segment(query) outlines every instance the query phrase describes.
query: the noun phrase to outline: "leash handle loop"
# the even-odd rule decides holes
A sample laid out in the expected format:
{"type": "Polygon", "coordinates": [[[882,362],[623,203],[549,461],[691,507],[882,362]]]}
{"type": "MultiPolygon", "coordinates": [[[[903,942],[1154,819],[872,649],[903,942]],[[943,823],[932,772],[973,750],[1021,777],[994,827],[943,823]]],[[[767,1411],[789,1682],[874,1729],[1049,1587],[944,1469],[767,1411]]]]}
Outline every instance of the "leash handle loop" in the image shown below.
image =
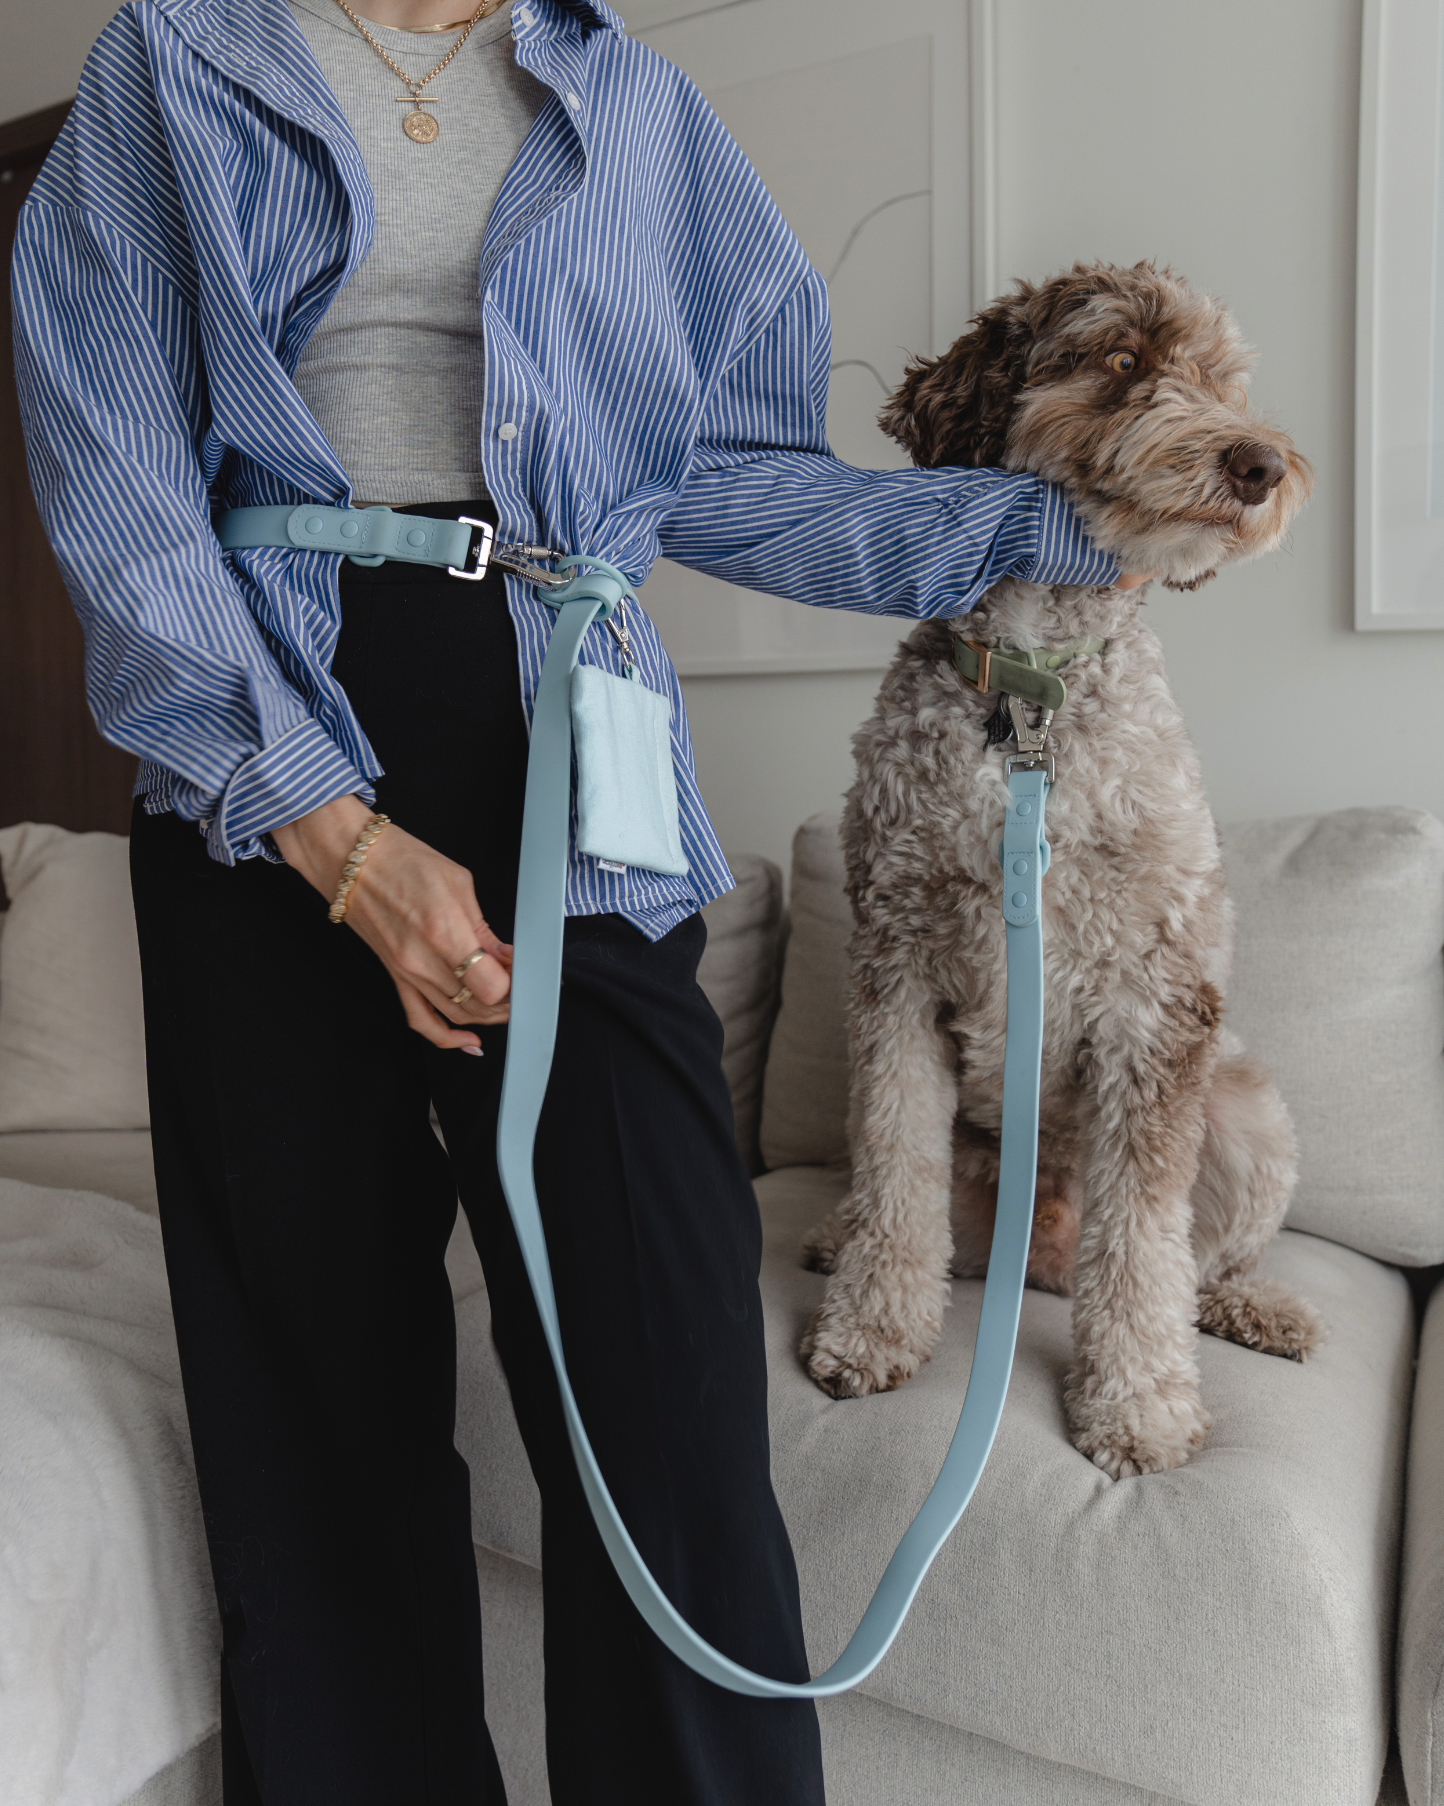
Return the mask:
{"type": "Polygon", "coordinates": [[[974,1356],[959,1421],[936,1481],[895,1551],[853,1637],[824,1674],[804,1683],[785,1682],[752,1672],[706,1642],[684,1621],[646,1566],[617,1509],[587,1436],[569,1379],[533,1171],[534,1145],[552,1066],[559,1009],[571,796],[570,679],[587,629],[631,589],[622,573],[588,558],[566,565],[591,567],[545,600],[559,610],[535,699],[528,766],[514,942],[511,1012],[496,1145],[499,1173],[555,1371],[569,1440],[591,1513],[619,1578],[642,1617],[669,1650],[694,1671],[730,1691],[758,1698],[819,1698],[849,1690],[873,1672],[895,1638],[928,1569],[969,1503],[997,1433],[1010,1377],[1029,1250],[1035,1185],[1042,1036],[1043,968],[1038,886],[1044,861],[1043,817],[1047,786],[1043,771],[1011,773],[1003,859],[1028,862],[1033,877],[1004,868],[1005,899],[1024,891],[1029,901],[1007,918],[1008,1010],[1004,1079],[1002,1160],[994,1234],[974,1356]]]}

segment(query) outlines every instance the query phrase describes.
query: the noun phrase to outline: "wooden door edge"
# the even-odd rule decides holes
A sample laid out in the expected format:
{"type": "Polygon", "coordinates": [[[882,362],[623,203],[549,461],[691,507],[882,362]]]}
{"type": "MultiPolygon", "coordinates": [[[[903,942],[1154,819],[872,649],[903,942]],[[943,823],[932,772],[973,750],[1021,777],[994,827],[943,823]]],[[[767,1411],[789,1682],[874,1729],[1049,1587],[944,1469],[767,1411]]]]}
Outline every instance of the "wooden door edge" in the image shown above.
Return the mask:
{"type": "Polygon", "coordinates": [[[36,112],[0,123],[0,169],[29,162],[48,151],[64,123],[72,104],[68,99],[36,112]]]}

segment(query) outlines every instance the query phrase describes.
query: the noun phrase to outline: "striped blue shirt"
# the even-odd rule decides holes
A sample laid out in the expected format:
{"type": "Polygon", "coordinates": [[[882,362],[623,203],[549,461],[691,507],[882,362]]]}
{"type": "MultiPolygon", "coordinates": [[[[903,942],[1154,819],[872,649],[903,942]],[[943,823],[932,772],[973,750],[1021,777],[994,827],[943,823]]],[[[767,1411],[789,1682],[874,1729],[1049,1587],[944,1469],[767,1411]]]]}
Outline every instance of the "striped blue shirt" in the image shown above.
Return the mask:
{"type": "MultiPolygon", "coordinates": [[[[13,269],[18,376],[35,496],[86,633],[88,700],[104,737],[142,756],[138,787],[150,808],[199,822],[218,861],[273,854],[267,831],[347,792],[371,799],[380,767],[329,667],[340,624],[337,556],[280,549],[221,552],[209,522],[215,507],[351,500],[348,477],[291,383],[302,347],[372,242],[373,200],[359,149],[284,0],[128,0],[95,45],[66,125],[22,210],[13,269]]],[[[906,617],[958,614],[1009,571],[1047,582],[1107,583],[1117,567],[1087,541],[1059,490],[1030,476],[966,469],[866,472],[841,463],[825,442],[829,331],[825,287],[750,166],[690,80],[626,32],[601,0],[522,0],[513,16],[517,61],[551,91],[499,194],[486,230],[479,271],[486,364],[481,459],[503,540],[559,545],[612,561],[640,584],[659,552],[740,584],[809,604],[906,617]]],[[[609,871],[573,852],[568,912],[618,911],[655,938],[732,882],[700,798],[679,683],[650,621],[632,628],[643,679],[670,698],[687,876],[609,871]]],[[[554,616],[521,580],[507,578],[528,710],[554,616]]],[[[593,628],[584,658],[615,670],[611,635],[593,628]]]]}

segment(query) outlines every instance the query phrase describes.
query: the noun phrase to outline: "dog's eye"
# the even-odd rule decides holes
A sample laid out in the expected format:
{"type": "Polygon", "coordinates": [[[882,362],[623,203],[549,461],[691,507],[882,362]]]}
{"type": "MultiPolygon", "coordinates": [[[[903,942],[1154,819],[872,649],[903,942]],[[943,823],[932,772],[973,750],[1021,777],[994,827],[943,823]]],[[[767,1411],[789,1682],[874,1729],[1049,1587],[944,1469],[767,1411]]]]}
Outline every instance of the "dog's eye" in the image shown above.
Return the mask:
{"type": "Polygon", "coordinates": [[[1137,360],[1135,354],[1129,351],[1116,351],[1106,357],[1105,362],[1108,368],[1116,373],[1125,374],[1130,373],[1136,368],[1137,360]]]}

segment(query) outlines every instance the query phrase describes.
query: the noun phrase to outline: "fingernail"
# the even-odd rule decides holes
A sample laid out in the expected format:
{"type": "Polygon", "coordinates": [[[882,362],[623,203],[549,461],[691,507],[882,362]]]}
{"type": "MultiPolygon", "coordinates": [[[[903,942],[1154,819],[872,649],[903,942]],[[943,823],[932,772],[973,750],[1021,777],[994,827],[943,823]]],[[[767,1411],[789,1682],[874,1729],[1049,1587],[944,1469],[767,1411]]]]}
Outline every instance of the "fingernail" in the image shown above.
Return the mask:
{"type": "Polygon", "coordinates": [[[479,1046],[464,1045],[460,1049],[463,1053],[477,1057],[483,1057],[483,1049],[479,1046]]]}

